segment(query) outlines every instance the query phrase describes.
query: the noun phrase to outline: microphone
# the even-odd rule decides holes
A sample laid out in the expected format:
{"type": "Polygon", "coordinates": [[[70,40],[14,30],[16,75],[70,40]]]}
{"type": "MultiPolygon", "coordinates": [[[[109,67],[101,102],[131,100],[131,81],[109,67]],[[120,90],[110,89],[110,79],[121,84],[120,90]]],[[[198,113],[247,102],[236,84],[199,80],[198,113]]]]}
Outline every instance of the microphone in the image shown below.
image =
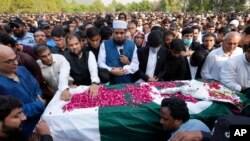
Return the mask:
{"type": "Polygon", "coordinates": [[[119,49],[120,56],[121,55],[123,55],[123,49],[119,49]]]}

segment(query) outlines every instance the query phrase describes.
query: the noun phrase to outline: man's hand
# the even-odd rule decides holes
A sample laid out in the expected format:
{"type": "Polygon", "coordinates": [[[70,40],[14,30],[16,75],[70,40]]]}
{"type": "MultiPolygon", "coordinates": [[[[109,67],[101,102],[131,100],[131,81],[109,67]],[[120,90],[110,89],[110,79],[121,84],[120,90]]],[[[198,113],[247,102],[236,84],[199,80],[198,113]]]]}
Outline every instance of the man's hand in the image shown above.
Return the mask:
{"type": "Polygon", "coordinates": [[[203,140],[202,133],[199,131],[185,131],[181,132],[177,132],[171,140],[172,141],[201,141],[203,140]]]}
{"type": "Polygon", "coordinates": [[[62,100],[67,101],[71,99],[71,95],[68,88],[66,89],[61,93],[60,98],[62,100]]]}
{"type": "Polygon", "coordinates": [[[148,82],[157,82],[159,79],[154,76],[155,77],[149,77],[148,82]]]}
{"type": "Polygon", "coordinates": [[[45,106],[46,104],[48,102],[39,95],[37,96],[39,97],[37,97],[39,101],[41,101],[45,106]]]}
{"type": "Polygon", "coordinates": [[[128,65],[131,63],[127,57],[128,56],[122,55],[120,55],[120,60],[123,64],[128,65]]]}
{"type": "Polygon", "coordinates": [[[22,52],[23,50],[23,45],[22,44],[18,44],[18,42],[15,46],[17,50],[22,52]]]}
{"type": "Polygon", "coordinates": [[[42,120],[39,121],[36,126],[35,130],[38,135],[50,135],[51,134],[50,131],[49,127],[46,121],[42,119],[42,120]]]}
{"type": "Polygon", "coordinates": [[[99,85],[95,84],[91,84],[89,88],[89,92],[92,97],[94,97],[98,95],[99,85]]]}
{"type": "Polygon", "coordinates": [[[122,68],[112,68],[112,70],[110,71],[113,75],[118,76],[126,75],[125,74],[125,70],[122,68]]]}

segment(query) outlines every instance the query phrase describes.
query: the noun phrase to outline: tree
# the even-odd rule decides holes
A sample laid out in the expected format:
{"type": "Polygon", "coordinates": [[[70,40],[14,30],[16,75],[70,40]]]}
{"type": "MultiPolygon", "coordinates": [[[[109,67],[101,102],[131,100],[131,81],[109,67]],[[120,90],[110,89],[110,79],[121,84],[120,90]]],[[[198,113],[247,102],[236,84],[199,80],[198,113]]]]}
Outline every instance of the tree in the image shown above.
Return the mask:
{"type": "Polygon", "coordinates": [[[11,3],[10,11],[14,13],[32,13],[30,12],[35,11],[34,6],[35,8],[34,1],[32,0],[12,0],[11,3]]]}
{"type": "Polygon", "coordinates": [[[117,3],[115,9],[115,11],[120,12],[128,10],[125,8],[127,7],[120,3],[117,3]]]}
{"type": "Polygon", "coordinates": [[[132,3],[128,5],[128,11],[140,11],[140,5],[138,3],[134,2],[132,2],[132,3]]]}
{"type": "Polygon", "coordinates": [[[143,1],[139,3],[140,10],[138,11],[152,11],[152,4],[147,0],[141,0],[143,1]]]}
{"type": "Polygon", "coordinates": [[[0,12],[2,13],[6,13],[10,12],[9,9],[10,11],[11,1],[12,0],[2,0],[0,6],[0,12]]]}
{"type": "Polygon", "coordinates": [[[90,9],[88,10],[95,12],[103,12],[104,11],[104,7],[105,7],[101,0],[96,0],[90,5],[90,9]]]}

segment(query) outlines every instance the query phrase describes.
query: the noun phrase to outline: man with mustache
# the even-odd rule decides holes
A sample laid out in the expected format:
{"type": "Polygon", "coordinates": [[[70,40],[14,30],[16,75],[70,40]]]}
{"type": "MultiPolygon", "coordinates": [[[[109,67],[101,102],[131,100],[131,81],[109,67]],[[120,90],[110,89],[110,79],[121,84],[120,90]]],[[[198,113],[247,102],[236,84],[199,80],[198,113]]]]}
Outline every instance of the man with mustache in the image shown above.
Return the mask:
{"type": "Polygon", "coordinates": [[[13,31],[13,35],[12,37],[20,44],[27,46],[33,47],[35,44],[33,33],[31,33],[27,31],[25,31],[25,25],[21,19],[17,17],[11,17],[9,21],[10,21],[9,24],[13,31]]]}
{"type": "Polygon", "coordinates": [[[107,40],[101,44],[99,53],[98,58],[98,66],[101,68],[107,69],[111,73],[110,84],[129,83],[133,82],[132,81],[132,74],[133,74],[138,70],[139,66],[139,64],[137,56],[137,48],[134,42],[130,40],[126,39],[127,27],[127,22],[119,20],[117,20],[113,22],[113,38],[107,40]]]}
{"type": "MultiPolygon", "coordinates": [[[[0,96],[0,141],[22,141],[26,140],[23,137],[22,132],[21,134],[22,127],[27,118],[23,112],[23,108],[22,107],[23,105],[21,101],[11,96],[0,96]]],[[[36,129],[36,133],[42,136],[40,141],[51,141],[53,140],[50,134],[49,128],[46,122],[42,120],[37,124],[36,129]]]]}

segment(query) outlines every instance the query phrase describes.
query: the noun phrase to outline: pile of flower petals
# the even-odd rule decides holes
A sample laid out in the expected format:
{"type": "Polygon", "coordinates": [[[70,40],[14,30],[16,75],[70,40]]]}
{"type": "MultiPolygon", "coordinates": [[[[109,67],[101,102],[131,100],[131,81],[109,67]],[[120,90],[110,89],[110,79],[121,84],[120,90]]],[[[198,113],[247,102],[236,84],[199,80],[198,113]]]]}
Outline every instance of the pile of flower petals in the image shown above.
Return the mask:
{"type": "Polygon", "coordinates": [[[170,82],[150,82],[149,85],[151,86],[163,88],[171,88],[175,87],[179,84],[180,84],[184,85],[185,83],[184,82],[176,81],[172,81],[170,82]]]}
{"type": "Polygon", "coordinates": [[[187,101],[194,103],[195,103],[199,100],[189,95],[184,95],[180,93],[175,93],[177,94],[172,95],[174,94],[161,94],[162,97],[170,98],[170,97],[174,96],[184,100],[187,101]]]}
{"type": "Polygon", "coordinates": [[[101,107],[110,106],[122,106],[131,104],[136,106],[142,104],[146,103],[150,103],[153,99],[150,95],[151,89],[149,86],[128,85],[122,89],[108,89],[103,86],[101,86],[100,85],[98,93],[100,93],[95,97],[90,96],[89,91],[85,91],[85,92],[72,95],[71,101],[65,105],[63,106],[63,110],[66,111],[70,111],[74,109],[85,108],[95,107],[97,106],[101,107]],[[131,99],[126,99],[124,95],[129,94],[131,95],[131,99]]]}

